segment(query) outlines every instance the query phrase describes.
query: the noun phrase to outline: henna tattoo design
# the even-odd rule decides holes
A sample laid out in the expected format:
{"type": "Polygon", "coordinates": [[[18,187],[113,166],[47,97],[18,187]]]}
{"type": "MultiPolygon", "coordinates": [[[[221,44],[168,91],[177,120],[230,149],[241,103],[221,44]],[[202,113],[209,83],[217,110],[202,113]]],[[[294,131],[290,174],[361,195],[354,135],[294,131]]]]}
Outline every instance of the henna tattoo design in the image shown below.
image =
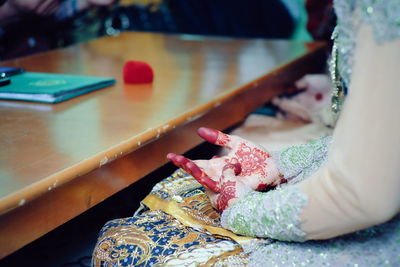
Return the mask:
{"type": "MultiPolygon", "coordinates": [[[[236,198],[236,182],[232,181],[225,181],[220,184],[221,191],[217,199],[217,209],[220,211],[222,211],[228,207],[228,203],[231,199],[236,198]]],[[[222,179],[223,181],[223,176],[222,179]]]]}
{"type": "Polygon", "coordinates": [[[234,164],[240,163],[242,170],[240,175],[247,176],[258,174],[263,176],[267,176],[266,169],[267,165],[266,161],[271,155],[264,151],[255,147],[252,148],[244,143],[241,143],[239,149],[235,153],[236,157],[230,159],[226,159],[224,162],[234,164]]]}
{"type": "Polygon", "coordinates": [[[230,136],[221,132],[219,132],[217,138],[217,139],[215,143],[222,146],[227,146],[231,141],[230,137],[228,137],[230,136]]]}

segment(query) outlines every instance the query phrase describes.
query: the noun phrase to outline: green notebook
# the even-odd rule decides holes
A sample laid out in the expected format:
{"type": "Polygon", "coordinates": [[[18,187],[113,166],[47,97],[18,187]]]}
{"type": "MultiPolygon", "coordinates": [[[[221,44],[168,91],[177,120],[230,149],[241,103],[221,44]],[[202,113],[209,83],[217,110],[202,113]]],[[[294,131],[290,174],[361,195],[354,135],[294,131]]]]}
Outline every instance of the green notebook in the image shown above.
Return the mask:
{"type": "Polygon", "coordinates": [[[59,74],[26,72],[10,77],[12,83],[0,87],[0,99],[17,100],[50,103],[57,103],[80,95],[112,85],[116,82],[113,78],[109,78],[85,76],[59,74]]]}

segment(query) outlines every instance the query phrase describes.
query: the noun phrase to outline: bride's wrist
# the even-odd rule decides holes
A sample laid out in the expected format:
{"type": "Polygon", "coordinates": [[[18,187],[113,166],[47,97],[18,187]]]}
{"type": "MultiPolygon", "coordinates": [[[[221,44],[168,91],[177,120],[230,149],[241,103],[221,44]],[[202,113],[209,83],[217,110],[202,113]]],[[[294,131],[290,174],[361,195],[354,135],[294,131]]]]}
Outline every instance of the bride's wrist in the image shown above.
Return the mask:
{"type": "Polygon", "coordinates": [[[274,152],[271,152],[271,157],[270,159],[274,168],[275,170],[274,172],[276,179],[277,184],[276,185],[288,182],[290,180],[291,176],[290,177],[290,172],[288,172],[280,162],[280,152],[278,151],[274,152]]]}

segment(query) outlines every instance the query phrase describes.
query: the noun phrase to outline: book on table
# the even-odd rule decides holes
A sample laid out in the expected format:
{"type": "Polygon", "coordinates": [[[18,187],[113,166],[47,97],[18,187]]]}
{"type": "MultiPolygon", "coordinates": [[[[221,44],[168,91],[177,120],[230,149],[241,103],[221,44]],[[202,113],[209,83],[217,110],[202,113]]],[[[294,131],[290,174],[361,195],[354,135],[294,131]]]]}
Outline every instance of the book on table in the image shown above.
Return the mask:
{"type": "Polygon", "coordinates": [[[115,79],[111,78],[87,76],[61,74],[30,72],[26,72],[9,77],[12,83],[0,87],[0,99],[15,100],[29,101],[47,103],[57,103],[109,86],[115,84],[115,79]]]}

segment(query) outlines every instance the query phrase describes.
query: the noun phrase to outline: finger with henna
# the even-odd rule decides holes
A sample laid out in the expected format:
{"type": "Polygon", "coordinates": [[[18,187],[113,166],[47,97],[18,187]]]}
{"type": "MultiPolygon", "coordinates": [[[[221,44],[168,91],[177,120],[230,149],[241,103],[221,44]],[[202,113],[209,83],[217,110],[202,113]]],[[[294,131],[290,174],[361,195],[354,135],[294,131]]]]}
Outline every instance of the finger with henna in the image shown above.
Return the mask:
{"type": "Polygon", "coordinates": [[[188,159],[183,156],[174,154],[175,153],[168,153],[167,158],[173,162],[177,167],[179,167],[183,169],[194,177],[199,183],[213,191],[217,193],[219,192],[219,188],[217,182],[213,180],[192,161],[188,159]]]}

